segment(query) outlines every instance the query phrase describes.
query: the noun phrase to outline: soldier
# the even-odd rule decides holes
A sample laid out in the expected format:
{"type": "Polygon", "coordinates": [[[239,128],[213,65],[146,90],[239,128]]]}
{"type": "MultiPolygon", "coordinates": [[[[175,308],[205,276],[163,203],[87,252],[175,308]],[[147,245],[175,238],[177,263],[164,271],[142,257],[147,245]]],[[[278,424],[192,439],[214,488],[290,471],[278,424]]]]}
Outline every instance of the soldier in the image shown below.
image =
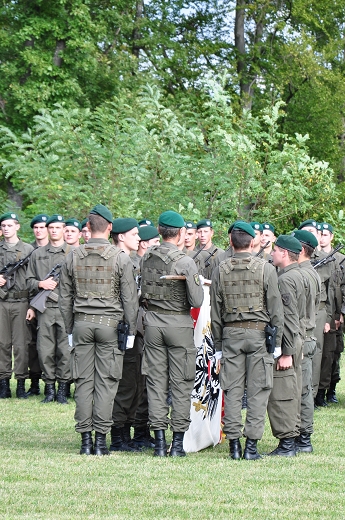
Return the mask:
{"type": "MultiPolygon", "coordinates": [[[[46,310],[42,312],[37,311],[38,326],[37,347],[40,365],[44,376],[45,384],[45,398],[41,403],[47,403],[56,401],[61,404],[68,404],[66,396],[70,379],[70,356],[68,348],[68,339],[64,329],[64,325],[58,305],[58,281],[51,277],[45,278],[54,266],[64,264],[66,254],[72,249],[64,241],[63,237],[65,222],[61,215],[55,214],[48,219],[47,225],[50,241],[47,245],[36,249],[31,256],[27,272],[27,286],[32,298],[41,290],[51,291],[46,302],[46,310]],[[58,381],[58,390],[56,394],[55,381],[58,381]]],[[[28,319],[32,319],[35,314],[33,310],[29,309],[28,319]]]]}
{"type": "Polygon", "coordinates": [[[277,327],[276,347],[280,347],[283,324],[283,312],[276,271],[272,265],[260,258],[252,256],[252,252],[255,235],[253,228],[247,223],[237,221],[230,228],[230,241],[235,254],[219,264],[213,273],[211,289],[211,324],[217,360],[221,358],[220,378],[225,401],[224,431],[229,441],[231,459],[239,459],[243,456],[240,441],[242,434],[242,423],[241,410],[245,381],[247,377],[247,411],[244,432],[246,443],[243,458],[251,461],[261,458],[257,450],[257,441],[262,437],[268,400],[273,384],[273,355],[267,352],[266,345],[265,331],[267,324],[271,323],[272,327],[277,327]]]}
{"type": "Polygon", "coordinates": [[[198,256],[198,261],[201,267],[198,272],[207,279],[211,279],[212,273],[215,267],[215,261],[218,256],[224,252],[224,249],[218,248],[212,243],[212,239],[214,235],[213,225],[210,219],[201,219],[197,224],[197,234],[199,242],[199,248],[203,248],[201,252],[198,256]]]}
{"type": "Polygon", "coordinates": [[[88,221],[88,218],[85,218],[81,223],[81,230],[82,236],[84,243],[88,243],[89,239],[90,239],[91,235],[89,228],[87,225],[88,221]]]}
{"type": "Polygon", "coordinates": [[[48,232],[47,228],[46,223],[49,218],[49,216],[45,214],[39,214],[34,217],[31,221],[30,226],[32,228],[35,238],[35,240],[30,244],[35,248],[47,245],[49,241],[48,232]]]}
{"type": "Polygon", "coordinates": [[[152,226],[154,226],[153,221],[149,219],[143,219],[139,221],[138,224],[139,227],[152,226]]]}
{"type": "Polygon", "coordinates": [[[193,322],[189,312],[191,307],[200,307],[203,300],[203,291],[194,261],[184,253],[178,249],[177,244],[185,237],[185,222],[181,215],[173,211],[166,211],[159,216],[159,230],[163,241],[161,245],[151,247],[145,255],[142,264],[142,297],[147,301],[148,309],[145,318],[145,346],[142,371],[147,377],[147,389],[149,405],[149,415],[151,426],[155,434],[155,456],[168,456],[165,438],[165,431],[170,423],[174,435],[169,456],[185,456],[183,445],[184,434],[188,429],[190,421],[190,400],[195,378],[196,351],[193,338],[193,322]],[[167,402],[169,382],[172,396],[172,409],[170,421],[168,417],[169,409],[167,402]],[[163,280],[161,276],[182,276],[183,279],[163,280]]]}
{"type": "Polygon", "coordinates": [[[197,227],[195,223],[191,221],[187,221],[186,223],[186,227],[185,244],[184,242],[186,252],[190,251],[194,251],[196,247],[197,233],[197,227]]]}
{"type": "Polygon", "coordinates": [[[276,239],[275,230],[274,226],[271,224],[267,222],[266,222],[262,224],[263,230],[263,232],[261,238],[261,247],[265,246],[269,241],[269,244],[265,247],[264,251],[264,255],[271,255],[273,245],[276,239]]]}
{"type": "Polygon", "coordinates": [[[71,365],[75,384],[76,420],[76,431],[80,433],[82,440],[80,454],[109,455],[105,437],[111,428],[113,403],[122,374],[124,351],[119,349],[133,346],[138,309],[136,285],[133,274],[133,266],[128,256],[116,246],[109,244],[108,238],[112,228],[112,213],[104,206],[98,203],[90,212],[88,224],[91,230],[91,237],[88,243],[73,250],[68,256],[61,272],[60,293],[59,305],[63,316],[72,351],[71,365]],[[129,326],[129,334],[126,345],[118,344],[117,326],[124,320],[129,326]],[[93,446],[92,431],[95,430],[95,441],[93,446]]]}
{"type": "Polygon", "coordinates": [[[301,243],[291,235],[280,235],[276,241],[272,254],[274,266],[279,267],[278,280],[284,311],[284,325],[282,341],[281,354],[276,360],[273,373],[273,388],[269,398],[268,407],[268,414],[273,435],[279,440],[278,447],[268,455],[272,456],[296,456],[295,439],[299,434],[300,418],[300,405],[302,389],[302,371],[301,367],[303,342],[305,337],[305,327],[306,305],[304,279],[298,264],[298,258],[302,248],[301,243]]]}
{"type": "Polygon", "coordinates": [[[260,250],[261,246],[261,239],[263,232],[263,225],[258,222],[250,222],[250,224],[254,231],[255,232],[254,245],[252,253],[253,255],[257,254],[260,250]]]}
{"type": "Polygon", "coordinates": [[[79,247],[81,236],[82,238],[81,224],[78,220],[74,218],[71,218],[66,220],[65,224],[64,233],[64,239],[67,244],[74,247],[79,247]]]}
{"type": "MultiPolygon", "coordinates": [[[[17,382],[16,397],[27,399],[25,388],[25,380],[28,376],[28,345],[30,338],[30,332],[25,320],[28,308],[28,292],[26,288],[25,271],[27,267],[23,266],[16,273],[14,285],[9,289],[5,277],[0,274],[0,327],[1,331],[0,338],[0,398],[11,398],[10,381],[12,374],[12,348],[13,350],[14,363],[13,370],[17,382]]],[[[4,239],[0,244],[0,270],[8,264],[15,263],[29,255],[33,248],[30,244],[26,244],[19,239],[17,234],[20,228],[18,216],[13,212],[3,214],[0,218],[0,224],[4,239]]]]}

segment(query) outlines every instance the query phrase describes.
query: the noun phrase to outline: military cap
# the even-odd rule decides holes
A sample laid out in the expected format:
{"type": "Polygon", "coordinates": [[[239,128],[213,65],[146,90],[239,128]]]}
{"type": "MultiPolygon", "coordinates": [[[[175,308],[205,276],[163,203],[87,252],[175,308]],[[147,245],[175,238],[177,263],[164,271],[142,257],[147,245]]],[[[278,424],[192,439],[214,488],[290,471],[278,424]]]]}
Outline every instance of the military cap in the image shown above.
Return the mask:
{"type": "Polygon", "coordinates": [[[0,216],[0,224],[2,221],[9,220],[15,220],[19,221],[18,215],[13,212],[6,212],[0,216]]]}
{"type": "Polygon", "coordinates": [[[302,243],[307,245],[310,246],[315,249],[318,245],[318,241],[314,234],[306,230],[297,230],[290,234],[302,243]]]}
{"type": "Polygon", "coordinates": [[[145,241],[150,240],[154,238],[159,237],[159,233],[157,228],[153,226],[141,226],[143,227],[139,227],[139,236],[141,240],[145,241]]]}
{"type": "Polygon", "coordinates": [[[89,220],[90,219],[86,218],[82,220],[81,224],[81,228],[82,230],[85,226],[86,228],[86,226],[89,221],[89,220]]]}
{"type": "Polygon", "coordinates": [[[257,222],[253,221],[255,222],[250,222],[250,224],[254,230],[254,231],[258,231],[262,232],[263,230],[263,225],[261,223],[257,222]]]}
{"type": "Polygon", "coordinates": [[[196,223],[195,223],[192,221],[186,221],[186,228],[189,229],[197,229],[197,227],[196,223]]]}
{"type": "Polygon", "coordinates": [[[275,227],[270,223],[266,222],[262,224],[263,230],[268,230],[272,232],[273,233],[275,233],[275,227]]]}
{"type": "Polygon", "coordinates": [[[213,227],[212,225],[212,221],[209,219],[202,219],[201,221],[200,219],[196,225],[197,230],[198,229],[206,227],[213,227]]]}
{"type": "Polygon", "coordinates": [[[72,226],[78,228],[80,232],[82,228],[82,227],[81,223],[76,219],[74,218],[70,218],[65,221],[66,226],[72,226]]]}
{"type": "Polygon", "coordinates": [[[254,238],[255,238],[255,232],[250,224],[240,221],[238,221],[233,224],[231,232],[237,230],[242,231],[248,234],[254,238]]]}
{"type": "Polygon", "coordinates": [[[112,229],[112,233],[125,233],[133,229],[134,228],[138,228],[139,226],[137,220],[133,218],[118,218],[113,221],[112,229]]]}
{"type": "Polygon", "coordinates": [[[138,222],[139,227],[142,226],[153,226],[153,222],[149,219],[143,219],[138,222]]]}
{"type": "Polygon", "coordinates": [[[164,227],[181,228],[185,226],[185,222],[182,216],[176,212],[171,210],[170,210],[163,212],[159,217],[158,224],[164,226],[164,227]]]}
{"type": "Polygon", "coordinates": [[[110,223],[112,223],[113,222],[113,218],[112,214],[108,208],[101,204],[97,204],[90,212],[90,214],[95,214],[100,216],[110,223]]]}
{"type": "Polygon", "coordinates": [[[34,225],[39,223],[43,223],[46,225],[47,222],[49,218],[49,216],[45,214],[38,214],[40,215],[36,215],[31,221],[30,226],[32,229],[34,225]]]}
{"type": "Polygon", "coordinates": [[[279,235],[274,245],[294,253],[300,253],[302,249],[301,243],[298,239],[291,235],[279,235]]]}
{"type": "Polygon", "coordinates": [[[304,228],[305,227],[315,227],[313,228],[318,229],[318,224],[315,220],[311,219],[307,219],[309,220],[304,221],[299,225],[298,230],[300,230],[304,228]]]}
{"type": "Polygon", "coordinates": [[[240,220],[236,220],[238,221],[233,222],[228,229],[228,234],[230,234],[235,225],[236,224],[240,222],[245,223],[245,221],[240,220]]]}
{"type": "Polygon", "coordinates": [[[54,214],[47,220],[46,224],[47,228],[50,224],[57,222],[61,223],[65,223],[64,217],[63,216],[58,214],[54,214]]]}
{"type": "Polygon", "coordinates": [[[320,231],[322,230],[322,224],[321,223],[317,223],[317,230],[320,231]]]}
{"type": "Polygon", "coordinates": [[[331,224],[324,222],[322,223],[321,224],[321,231],[327,230],[328,231],[332,234],[333,234],[333,226],[331,224]]]}

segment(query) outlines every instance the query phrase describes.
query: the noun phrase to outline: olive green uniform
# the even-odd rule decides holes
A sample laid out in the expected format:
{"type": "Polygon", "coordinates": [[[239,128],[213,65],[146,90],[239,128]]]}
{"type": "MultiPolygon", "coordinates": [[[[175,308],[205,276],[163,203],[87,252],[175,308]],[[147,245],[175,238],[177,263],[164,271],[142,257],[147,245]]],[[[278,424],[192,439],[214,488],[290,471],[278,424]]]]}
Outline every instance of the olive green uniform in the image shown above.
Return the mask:
{"type": "MultiPolygon", "coordinates": [[[[12,374],[12,347],[13,345],[14,366],[13,368],[16,379],[24,379],[28,377],[28,346],[30,339],[30,330],[26,322],[26,315],[28,308],[28,292],[26,288],[26,267],[22,267],[16,272],[15,285],[8,291],[6,284],[0,289],[3,296],[0,300],[0,379],[10,379],[12,374]]],[[[4,240],[0,242],[0,269],[10,263],[14,263],[26,257],[33,249],[31,245],[25,243],[20,240],[11,248],[4,240]]]]}
{"type": "Polygon", "coordinates": [[[182,433],[188,430],[190,419],[190,405],[191,393],[194,385],[196,365],[196,352],[193,336],[193,323],[190,313],[190,307],[201,307],[203,300],[203,290],[199,280],[197,268],[193,260],[168,241],[158,246],[154,246],[144,255],[142,265],[142,297],[148,302],[148,310],[145,317],[145,341],[142,372],[147,375],[147,387],[150,425],[153,430],[166,430],[170,423],[172,431],[182,433]],[[187,280],[161,280],[161,275],[184,275],[187,280]],[[167,401],[169,382],[172,396],[172,406],[171,419],[168,418],[169,408],[167,401]]]}
{"type": "Polygon", "coordinates": [[[268,407],[268,414],[273,435],[279,439],[298,437],[300,425],[300,407],[302,387],[302,371],[301,367],[303,342],[305,337],[305,326],[306,308],[305,285],[304,278],[297,262],[295,262],[284,268],[280,269],[278,276],[278,283],[284,310],[284,325],[282,341],[282,354],[293,356],[293,362],[292,367],[286,370],[276,370],[278,357],[275,361],[273,375],[273,388],[269,398],[268,407]]]}
{"type": "Polygon", "coordinates": [[[106,239],[91,238],[87,243],[69,253],[61,270],[59,307],[64,320],[66,332],[73,335],[73,348],[71,356],[71,367],[72,377],[75,383],[75,393],[76,409],[75,416],[77,433],[93,431],[106,434],[112,426],[112,411],[115,396],[122,373],[124,352],[118,349],[117,332],[117,324],[124,319],[129,325],[129,335],[135,335],[138,307],[136,286],[133,274],[133,267],[130,258],[118,248],[109,244],[106,239]]]}
{"type": "Polygon", "coordinates": [[[220,248],[217,248],[213,243],[210,248],[206,250],[207,249],[202,249],[197,258],[199,265],[199,274],[210,280],[213,272],[216,266],[218,265],[217,258],[221,256],[224,252],[224,250],[220,248]]]}
{"type": "Polygon", "coordinates": [[[263,433],[268,399],[273,385],[273,355],[267,352],[264,328],[269,321],[277,330],[276,346],[280,347],[283,325],[283,312],[276,271],[273,266],[261,259],[253,257],[249,252],[235,252],[233,256],[222,262],[215,270],[212,277],[211,294],[211,324],[215,349],[224,353],[221,362],[220,379],[225,401],[224,431],[229,439],[239,439],[242,435],[242,419],[241,412],[245,381],[247,379],[247,412],[243,434],[250,439],[257,440],[261,438],[263,433]]]}
{"type": "MultiPolygon", "coordinates": [[[[37,317],[31,319],[29,327],[30,327],[31,337],[29,344],[29,358],[28,362],[29,368],[29,377],[31,380],[36,379],[40,379],[42,375],[42,371],[41,370],[38,356],[37,345],[37,317]]],[[[35,240],[31,244],[35,250],[40,247],[35,240]]]]}

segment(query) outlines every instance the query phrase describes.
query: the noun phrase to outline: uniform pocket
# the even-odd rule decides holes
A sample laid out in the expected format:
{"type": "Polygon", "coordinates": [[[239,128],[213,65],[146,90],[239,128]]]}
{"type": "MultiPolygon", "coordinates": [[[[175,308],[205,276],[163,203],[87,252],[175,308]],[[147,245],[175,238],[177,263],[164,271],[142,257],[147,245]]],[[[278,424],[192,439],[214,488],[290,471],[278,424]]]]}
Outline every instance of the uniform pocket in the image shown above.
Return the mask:
{"type": "Polygon", "coordinates": [[[273,365],[274,361],[273,358],[263,358],[262,357],[263,367],[262,389],[267,390],[269,390],[273,388],[273,365]]]}
{"type": "Polygon", "coordinates": [[[220,368],[219,377],[221,389],[225,392],[229,389],[230,385],[230,381],[227,373],[226,364],[226,360],[223,356],[220,361],[220,368]]]}
{"type": "Polygon", "coordinates": [[[274,371],[274,382],[272,391],[270,397],[271,400],[284,401],[292,400],[297,398],[297,381],[296,374],[293,367],[291,369],[285,370],[274,371]]]}
{"type": "Polygon", "coordinates": [[[145,347],[143,349],[141,363],[141,374],[147,376],[148,374],[148,370],[147,355],[145,347]]]}
{"type": "Polygon", "coordinates": [[[186,350],[185,354],[184,369],[184,380],[186,381],[190,381],[195,379],[196,369],[196,350],[194,349],[192,350],[186,350]]]}
{"type": "Polygon", "coordinates": [[[110,361],[109,370],[109,378],[115,380],[115,381],[119,381],[122,377],[123,364],[124,352],[119,351],[118,349],[114,349],[113,351],[113,355],[110,361]]]}
{"type": "Polygon", "coordinates": [[[316,340],[307,340],[309,341],[305,341],[303,347],[303,356],[306,357],[313,358],[314,355],[316,350],[316,340]]]}

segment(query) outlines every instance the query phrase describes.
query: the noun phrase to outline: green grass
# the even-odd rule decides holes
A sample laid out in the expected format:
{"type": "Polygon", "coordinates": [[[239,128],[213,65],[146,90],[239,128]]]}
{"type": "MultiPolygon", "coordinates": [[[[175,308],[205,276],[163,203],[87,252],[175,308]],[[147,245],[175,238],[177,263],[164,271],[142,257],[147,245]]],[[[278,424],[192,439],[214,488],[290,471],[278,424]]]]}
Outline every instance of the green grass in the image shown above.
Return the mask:
{"type": "MultiPolygon", "coordinates": [[[[150,450],[140,454],[115,453],[108,457],[79,456],[80,436],[74,432],[74,400],[67,406],[40,403],[41,397],[32,397],[25,401],[14,398],[0,401],[0,518],[57,519],[96,519],[100,518],[127,519],[290,519],[345,519],[345,460],[344,437],[345,415],[345,383],[341,382],[336,389],[340,403],[315,412],[314,454],[299,454],[291,459],[265,457],[258,461],[233,461],[228,458],[228,442],[182,459],[155,459],[150,450]]],[[[266,423],[265,436],[259,444],[260,452],[269,452],[278,445],[266,423]]],[[[12,380],[12,391],[16,384],[12,380]]]]}

